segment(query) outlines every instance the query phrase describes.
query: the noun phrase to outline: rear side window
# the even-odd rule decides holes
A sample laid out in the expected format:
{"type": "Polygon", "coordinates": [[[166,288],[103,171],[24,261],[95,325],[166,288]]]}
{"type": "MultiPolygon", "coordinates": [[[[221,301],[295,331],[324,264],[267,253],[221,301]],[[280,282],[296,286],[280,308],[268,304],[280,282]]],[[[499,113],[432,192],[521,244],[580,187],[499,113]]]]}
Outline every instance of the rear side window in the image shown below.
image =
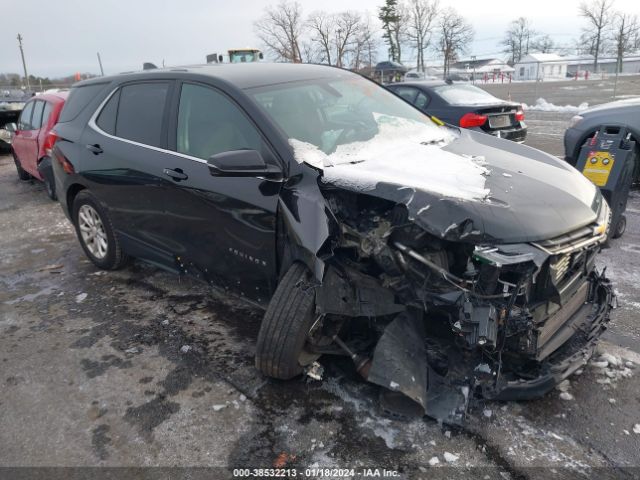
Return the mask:
{"type": "Polygon", "coordinates": [[[41,121],[42,126],[46,126],[49,120],[53,107],[52,103],[48,102],[44,102],[45,104],[42,119],[42,123],[41,121]]]}
{"type": "Polygon", "coordinates": [[[425,94],[423,92],[419,92],[414,103],[417,108],[422,109],[426,108],[429,102],[429,97],[425,94]]]}
{"type": "Polygon", "coordinates": [[[32,129],[36,130],[40,128],[42,124],[43,113],[44,109],[45,103],[44,101],[36,101],[35,104],[31,123],[32,129]]]}
{"type": "Polygon", "coordinates": [[[148,145],[159,147],[161,143],[163,116],[169,84],[164,82],[125,85],[120,91],[116,120],[115,131],[116,136],[148,145]]]}
{"type": "Polygon", "coordinates": [[[31,120],[34,106],[35,102],[33,101],[26,104],[19,118],[18,125],[18,130],[32,130],[31,124],[31,120]]]}
{"type": "Polygon", "coordinates": [[[117,90],[109,99],[98,116],[96,122],[100,129],[109,134],[115,135],[116,118],[118,110],[118,106],[120,95],[120,90],[117,90]]]}
{"type": "Polygon", "coordinates": [[[80,112],[84,109],[107,84],[105,83],[98,84],[93,84],[82,86],[72,88],[68,98],[60,115],[59,120],[60,123],[68,122],[76,118],[80,112]]]}
{"type": "Polygon", "coordinates": [[[394,88],[394,92],[399,95],[408,102],[413,103],[417,93],[417,89],[416,89],[412,87],[408,87],[400,86],[401,87],[396,87],[394,88]]]}

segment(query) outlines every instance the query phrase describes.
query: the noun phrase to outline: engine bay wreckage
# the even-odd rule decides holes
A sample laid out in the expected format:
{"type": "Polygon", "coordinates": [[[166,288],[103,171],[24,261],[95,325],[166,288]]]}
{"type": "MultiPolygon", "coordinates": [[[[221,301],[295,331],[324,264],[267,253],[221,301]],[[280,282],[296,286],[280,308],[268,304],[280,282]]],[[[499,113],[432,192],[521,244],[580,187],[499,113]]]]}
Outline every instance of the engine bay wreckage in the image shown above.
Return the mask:
{"type": "Polygon", "coordinates": [[[296,213],[283,201],[284,222],[297,223],[299,249],[309,252],[306,263],[312,268],[316,319],[307,337],[307,372],[314,377],[319,355],[350,355],[360,376],[380,387],[380,404],[385,411],[402,416],[425,415],[453,424],[462,423],[470,404],[479,399],[516,400],[540,397],[588,361],[607,323],[615,298],[609,280],[595,268],[595,258],[607,236],[610,210],[600,194],[573,169],[547,154],[477,133],[442,127],[443,137],[411,143],[411,133],[402,135],[401,150],[393,142],[365,147],[326,155],[307,143],[290,140],[299,167],[315,175],[312,189],[304,179],[287,194],[296,199],[296,213]],[[413,151],[430,160],[417,163],[413,151]]]}

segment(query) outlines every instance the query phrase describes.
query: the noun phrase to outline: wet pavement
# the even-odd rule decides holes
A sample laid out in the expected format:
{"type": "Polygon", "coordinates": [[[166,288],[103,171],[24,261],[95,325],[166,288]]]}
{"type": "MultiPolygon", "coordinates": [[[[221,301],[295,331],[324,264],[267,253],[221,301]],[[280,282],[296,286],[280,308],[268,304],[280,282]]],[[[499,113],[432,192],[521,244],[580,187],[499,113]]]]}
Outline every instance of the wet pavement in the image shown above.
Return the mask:
{"type": "MultiPolygon", "coordinates": [[[[360,381],[349,364],[324,360],[325,376],[320,382],[300,378],[286,382],[264,379],[253,368],[254,345],[262,313],[189,278],[180,278],[137,261],[120,272],[99,272],[85,257],[60,207],[46,197],[43,186],[35,181],[19,182],[10,156],[0,154],[0,466],[115,466],[214,467],[207,478],[231,478],[234,468],[297,467],[299,477],[320,472],[305,469],[324,467],[355,469],[340,478],[363,478],[364,468],[393,470],[399,478],[634,478],[640,471],[640,438],[640,424],[635,434],[633,428],[640,420],[640,193],[634,192],[629,205],[627,233],[602,254],[600,261],[614,281],[620,302],[600,350],[631,364],[614,366],[594,363],[572,377],[565,392],[555,390],[542,399],[529,402],[490,402],[473,411],[464,429],[453,429],[429,419],[402,421],[386,418],[378,409],[376,388],[360,381]]],[[[529,144],[558,155],[566,114],[529,114],[529,144]]]]}

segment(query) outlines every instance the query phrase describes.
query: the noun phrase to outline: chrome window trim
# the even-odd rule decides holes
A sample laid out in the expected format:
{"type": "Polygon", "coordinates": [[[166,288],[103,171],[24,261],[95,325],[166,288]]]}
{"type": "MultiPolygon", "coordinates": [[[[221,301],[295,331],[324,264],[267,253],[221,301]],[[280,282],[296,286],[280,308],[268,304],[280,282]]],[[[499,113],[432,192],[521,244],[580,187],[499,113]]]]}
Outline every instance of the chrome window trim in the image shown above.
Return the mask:
{"type": "Polygon", "coordinates": [[[106,104],[111,98],[123,85],[118,85],[100,104],[95,111],[88,122],[88,126],[96,132],[109,138],[115,140],[163,153],[174,155],[203,164],[209,164],[206,160],[178,152],[153,146],[116,136],[108,133],[104,131],[97,125],[96,121],[106,104]]]}

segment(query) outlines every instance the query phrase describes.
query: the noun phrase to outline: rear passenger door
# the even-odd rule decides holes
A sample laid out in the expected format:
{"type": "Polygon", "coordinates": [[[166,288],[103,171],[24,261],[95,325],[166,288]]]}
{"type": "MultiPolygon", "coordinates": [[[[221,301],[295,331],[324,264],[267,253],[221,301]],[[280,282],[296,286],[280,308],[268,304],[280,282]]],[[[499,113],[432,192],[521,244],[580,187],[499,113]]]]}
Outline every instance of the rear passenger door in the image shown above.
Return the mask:
{"type": "Polygon", "coordinates": [[[146,81],[124,84],[114,90],[92,118],[81,139],[85,149],[82,166],[83,174],[92,192],[107,206],[115,228],[126,250],[133,255],[161,266],[176,269],[172,248],[168,246],[166,231],[172,228],[165,215],[165,198],[171,186],[171,181],[162,171],[173,158],[166,149],[167,110],[174,85],[174,81],[146,81]]]}

